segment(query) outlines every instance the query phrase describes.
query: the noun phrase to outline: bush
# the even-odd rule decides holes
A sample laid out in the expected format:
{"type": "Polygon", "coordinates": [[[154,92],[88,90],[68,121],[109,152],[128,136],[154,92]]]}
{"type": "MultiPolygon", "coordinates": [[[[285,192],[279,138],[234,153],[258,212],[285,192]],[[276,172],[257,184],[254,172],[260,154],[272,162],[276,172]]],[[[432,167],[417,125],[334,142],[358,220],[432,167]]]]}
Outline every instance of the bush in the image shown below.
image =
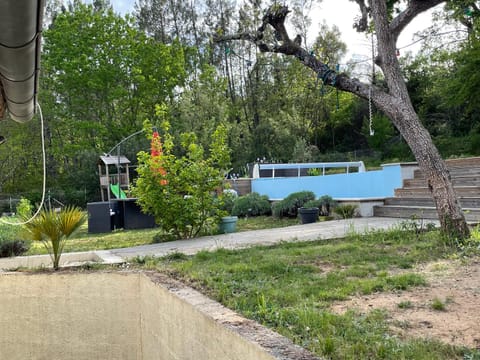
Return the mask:
{"type": "Polygon", "coordinates": [[[27,219],[32,215],[33,207],[31,203],[28,199],[22,197],[16,207],[16,211],[18,215],[22,218],[27,218],[27,219]]]}
{"type": "Polygon", "coordinates": [[[242,217],[253,216],[270,215],[272,211],[270,203],[266,195],[261,196],[260,194],[254,192],[237,198],[234,204],[232,211],[232,215],[242,217]]]}
{"type": "Polygon", "coordinates": [[[332,211],[338,203],[329,195],[325,195],[315,200],[311,200],[306,203],[302,206],[308,208],[315,207],[319,208],[319,215],[322,216],[330,216],[332,211]]]}
{"type": "Polygon", "coordinates": [[[225,211],[226,213],[231,214],[233,210],[235,203],[238,198],[238,196],[235,190],[227,189],[225,189],[221,197],[219,197],[220,203],[220,209],[225,211]]]}
{"type": "Polygon", "coordinates": [[[1,243],[0,246],[0,257],[5,257],[18,256],[22,255],[28,251],[29,249],[29,243],[25,241],[19,240],[12,240],[10,241],[6,241],[1,243]]]}
{"type": "Polygon", "coordinates": [[[21,227],[5,224],[0,224],[0,257],[4,257],[17,256],[21,255],[28,251],[30,243],[19,239],[20,235],[21,227]]]}
{"type": "MultiPolygon", "coordinates": [[[[152,138],[152,145],[158,150],[155,156],[142,151],[138,155],[139,164],[137,171],[139,175],[131,192],[138,198],[137,202],[141,207],[143,212],[154,216],[157,224],[164,233],[171,234],[177,239],[194,237],[211,231],[227,211],[222,210],[223,196],[217,197],[213,195],[222,187],[225,170],[230,162],[229,150],[226,144],[227,130],[225,126],[220,125],[213,134],[208,156],[206,156],[203,147],[198,144],[196,136],[192,133],[181,134],[180,148],[176,148],[174,144],[174,136],[169,132],[170,124],[165,120],[162,125],[164,143],[161,145],[159,138],[152,138]],[[180,149],[182,155],[177,156],[173,151],[180,149]]],[[[144,128],[152,128],[147,122],[144,128]]]]}
{"type": "Polygon", "coordinates": [[[357,205],[349,204],[342,204],[340,205],[339,205],[334,209],[335,213],[344,219],[352,218],[356,215],[357,205]]]}
{"type": "Polygon", "coordinates": [[[297,217],[298,213],[298,208],[302,207],[306,203],[315,199],[315,194],[311,191],[301,191],[289,195],[284,199],[274,204],[272,211],[273,211],[274,216],[281,218],[284,217],[297,217]]]}

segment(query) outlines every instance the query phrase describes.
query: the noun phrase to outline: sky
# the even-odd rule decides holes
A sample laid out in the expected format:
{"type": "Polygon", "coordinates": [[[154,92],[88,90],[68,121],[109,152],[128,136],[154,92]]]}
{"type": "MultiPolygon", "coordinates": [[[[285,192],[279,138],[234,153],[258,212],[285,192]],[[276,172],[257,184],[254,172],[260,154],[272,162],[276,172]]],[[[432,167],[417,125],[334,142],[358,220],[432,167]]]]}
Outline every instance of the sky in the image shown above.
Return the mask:
{"type": "MultiPolygon", "coordinates": [[[[352,1],[346,0],[324,0],[319,4],[315,5],[311,15],[312,21],[312,40],[314,39],[315,27],[325,19],[330,26],[334,24],[338,26],[342,34],[342,40],[347,44],[348,52],[345,61],[355,58],[371,58],[371,40],[362,33],[358,33],[354,30],[352,25],[355,17],[359,14],[358,5],[352,1]]],[[[406,28],[398,40],[397,47],[401,49],[415,41],[414,33],[424,28],[430,24],[432,11],[420,15],[406,28]]],[[[110,0],[116,12],[123,14],[134,11],[135,0],[110,0]]],[[[417,52],[420,48],[421,42],[403,49],[401,53],[408,51],[417,52]]]]}

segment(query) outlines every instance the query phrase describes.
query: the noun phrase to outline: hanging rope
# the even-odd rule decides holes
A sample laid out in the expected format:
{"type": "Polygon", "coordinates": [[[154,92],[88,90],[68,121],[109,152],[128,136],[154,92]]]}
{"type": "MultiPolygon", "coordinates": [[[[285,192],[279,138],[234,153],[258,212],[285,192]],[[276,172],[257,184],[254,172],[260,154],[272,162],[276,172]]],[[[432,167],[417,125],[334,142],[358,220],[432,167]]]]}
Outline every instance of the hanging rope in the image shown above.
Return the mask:
{"type": "Polygon", "coordinates": [[[368,101],[369,107],[369,132],[370,136],[372,136],[376,133],[375,132],[373,128],[373,116],[372,97],[372,86],[370,86],[369,89],[369,97],[368,101]]]}
{"type": "Polygon", "coordinates": [[[369,132],[370,136],[373,136],[375,132],[374,133],[373,124],[373,117],[372,96],[372,88],[375,82],[376,75],[375,74],[375,48],[374,39],[374,35],[372,32],[371,36],[372,56],[372,74],[368,97],[369,113],[369,132]]]}
{"type": "Polygon", "coordinates": [[[43,171],[43,175],[42,196],[41,201],[36,212],[31,216],[31,218],[23,222],[14,222],[16,223],[6,221],[0,218],[1,223],[9,225],[18,226],[24,225],[34,220],[41,210],[43,206],[45,200],[46,190],[46,151],[45,147],[44,126],[44,121],[42,111],[40,106],[37,102],[37,107],[39,111],[40,120],[41,124],[41,141],[42,151],[43,171]]]}

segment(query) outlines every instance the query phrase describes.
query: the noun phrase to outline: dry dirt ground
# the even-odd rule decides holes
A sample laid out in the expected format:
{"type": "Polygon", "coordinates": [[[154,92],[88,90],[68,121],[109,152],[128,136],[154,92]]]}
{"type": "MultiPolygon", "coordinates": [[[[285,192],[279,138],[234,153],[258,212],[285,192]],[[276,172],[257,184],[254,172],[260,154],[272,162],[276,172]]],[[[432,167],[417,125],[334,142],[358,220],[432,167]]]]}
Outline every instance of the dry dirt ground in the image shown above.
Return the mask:
{"type": "Polygon", "coordinates": [[[392,293],[380,293],[356,297],[344,302],[340,302],[333,305],[333,310],[338,313],[342,313],[349,309],[356,309],[362,313],[366,313],[374,309],[385,309],[389,315],[389,322],[392,330],[401,337],[430,338],[436,339],[446,343],[480,349],[480,259],[478,258],[462,265],[459,261],[441,261],[424,265],[414,270],[423,274],[427,280],[429,286],[416,288],[411,290],[392,293]],[[437,309],[445,305],[445,310],[435,310],[431,304],[438,303],[437,309]]]}

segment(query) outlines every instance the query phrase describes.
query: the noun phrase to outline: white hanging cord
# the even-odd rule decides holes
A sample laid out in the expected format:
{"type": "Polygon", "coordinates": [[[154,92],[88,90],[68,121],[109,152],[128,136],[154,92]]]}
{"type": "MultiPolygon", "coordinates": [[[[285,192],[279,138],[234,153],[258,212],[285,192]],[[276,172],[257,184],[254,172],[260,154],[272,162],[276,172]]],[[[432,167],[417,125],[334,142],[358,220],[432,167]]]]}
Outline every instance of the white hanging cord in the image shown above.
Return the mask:
{"type": "Polygon", "coordinates": [[[374,133],[373,124],[373,118],[372,97],[372,88],[375,81],[375,48],[374,35],[372,32],[371,36],[372,56],[372,76],[370,85],[369,90],[369,96],[368,100],[369,108],[369,132],[370,136],[373,136],[375,132],[374,133]]]}
{"type": "Polygon", "coordinates": [[[43,207],[44,202],[46,193],[46,151],[45,147],[44,128],[44,124],[43,115],[39,102],[36,105],[39,111],[40,120],[41,124],[41,141],[42,151],[43,171],[43,175],[42,196],[41,201],[37,211],[33,214],[31,218],[23,222],[14,222],[16,223],[6,221],[0,218],[1,223],[9,225],[18,226],[24,225],[34,220],[35,218],[40,212],[43,207]]]}
{"type": "Polygon", "coordinates": [[[373,128],[373,116],[372,97],[372,86],[370,86],[369,89],[369,97],[368,101],[369,109],[369,132],[370,136],[372,136],[376,133],[375,132],[373,128]]]}

